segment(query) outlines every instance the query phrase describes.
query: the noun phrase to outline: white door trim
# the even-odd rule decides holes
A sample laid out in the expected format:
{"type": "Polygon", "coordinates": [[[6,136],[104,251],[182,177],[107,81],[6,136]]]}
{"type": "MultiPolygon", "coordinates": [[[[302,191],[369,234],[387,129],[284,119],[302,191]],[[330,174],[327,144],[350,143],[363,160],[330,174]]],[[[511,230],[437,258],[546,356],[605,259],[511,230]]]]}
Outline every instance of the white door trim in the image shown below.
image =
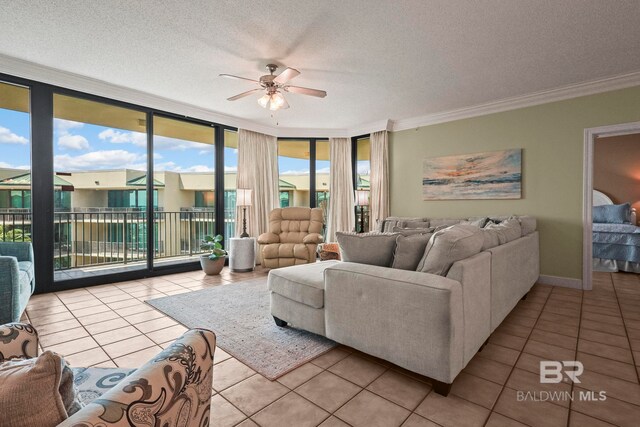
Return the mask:
{"type": "Polygon", "coordinates": [[[605,137],[640,133],[640,122],[634,122],[584,129],[584,148],[583,171],[583,260],[582,289],[587,290],[592,290],[592,205],[594,146],[595,139],[599,137],[605,137]]]}

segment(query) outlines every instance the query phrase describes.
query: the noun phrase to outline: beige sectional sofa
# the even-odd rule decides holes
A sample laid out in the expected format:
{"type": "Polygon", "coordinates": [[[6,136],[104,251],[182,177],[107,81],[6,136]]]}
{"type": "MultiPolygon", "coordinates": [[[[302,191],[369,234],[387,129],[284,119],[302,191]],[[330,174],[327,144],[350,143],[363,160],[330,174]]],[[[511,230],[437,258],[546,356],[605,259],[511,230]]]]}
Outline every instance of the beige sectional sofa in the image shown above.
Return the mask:
{"type": "Polygon", "coordinates": [[[349,255],[343,252],[344,262],[330,261],[273,270],[269,273],[269,287],[271,294],[271,313],[279,326],[292,325],[324,336],[433,379],[436,392],[447,396],[452,382],[515,306],[528,292],[539,277],[539,245],[535,217],[494,217],[495,221],[518,226],[493,225],[494,231],[472,225],[477,218],[431,220],[422,218],[388,218],[381,227],[386,237],[402,235],[403,225],[411,225],[413,230],[437,224],[441,227],[449,227],[435,232],[426,247],[425,256],[418,267],[421,271],[413,271],[349,261],[349,255]],[[439,275],[424,271],[439,271],[439,275]],[[387,234],[395,230],[398,234],[387,234]]]}

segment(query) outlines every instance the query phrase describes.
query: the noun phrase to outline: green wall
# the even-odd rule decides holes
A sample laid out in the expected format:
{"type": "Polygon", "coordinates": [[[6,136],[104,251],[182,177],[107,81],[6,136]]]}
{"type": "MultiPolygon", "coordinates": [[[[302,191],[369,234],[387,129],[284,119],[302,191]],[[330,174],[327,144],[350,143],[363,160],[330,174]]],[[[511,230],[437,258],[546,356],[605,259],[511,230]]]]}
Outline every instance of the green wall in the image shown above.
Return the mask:
{"type": "Polygon", "coordinates": [[[473,118],[390,133],[391,189],[391,214],[396,216],[457,217],[496,214],[529,214],[537,217],[540,236],[541,274],[574,278],[582,278],[582,186],[584,129],[588,128],[636,121],[640,121],[640,87],[627,89],[556,102],[473,118]],[[421,183],[423,158],[499,150],[510,148],[523,148],[523,197],[519,200],[479,200],[423,201],[421,183]]]}

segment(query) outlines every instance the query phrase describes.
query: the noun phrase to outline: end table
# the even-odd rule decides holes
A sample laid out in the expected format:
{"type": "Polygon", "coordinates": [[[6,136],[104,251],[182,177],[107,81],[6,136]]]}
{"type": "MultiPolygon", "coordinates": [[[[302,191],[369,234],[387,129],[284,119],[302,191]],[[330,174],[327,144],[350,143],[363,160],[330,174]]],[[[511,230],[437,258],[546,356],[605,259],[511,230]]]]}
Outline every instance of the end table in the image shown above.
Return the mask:
{"type": "Polygon", "coordinates": [[[255,253],[256,239],[252,237],[247,238],[229,238],[229,266],[231,271],[236,272],[249,272],[254,270],[255,266],[255,253]]]}

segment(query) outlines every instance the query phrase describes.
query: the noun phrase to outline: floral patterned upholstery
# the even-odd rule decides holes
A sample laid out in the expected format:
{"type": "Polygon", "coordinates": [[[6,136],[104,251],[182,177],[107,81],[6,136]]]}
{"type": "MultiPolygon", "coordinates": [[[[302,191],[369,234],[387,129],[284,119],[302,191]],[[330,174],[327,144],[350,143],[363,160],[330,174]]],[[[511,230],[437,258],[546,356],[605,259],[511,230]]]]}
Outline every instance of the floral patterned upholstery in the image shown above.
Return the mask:
{"type": "MultiPolygon", "coordinates": [[[[146,427],[150,426],[173,427],[205,427],[209,425],[213,367],[213,355],[215,348],[215,335],[209,330],[193,329],[188,331],[166,349],[137,370],[102,368],[74,368],[75,380],[85,407],[59,425],[63,427],[146,427]]],[[[37,357],[37,331],[29,325],[19,324],[0,325],[0,358],[25,357],[37,357]]]]}
{"type": "Polygon", "coordinates": [[[77,389],[79,401],[85,405],[98,398],[118,384],[129,375],[136,371],[135,369],[113,368],[72,368],[74,375],[74,382],[77,389]]]}
{"type": "Polygon", "coordinates": [[[31,325],[18,323],[9,323],[4,325],[0,325],[0,361],[17,358],[30,358],[37,357],[38,353],[38,338],[37,331],[31,325]]]}

